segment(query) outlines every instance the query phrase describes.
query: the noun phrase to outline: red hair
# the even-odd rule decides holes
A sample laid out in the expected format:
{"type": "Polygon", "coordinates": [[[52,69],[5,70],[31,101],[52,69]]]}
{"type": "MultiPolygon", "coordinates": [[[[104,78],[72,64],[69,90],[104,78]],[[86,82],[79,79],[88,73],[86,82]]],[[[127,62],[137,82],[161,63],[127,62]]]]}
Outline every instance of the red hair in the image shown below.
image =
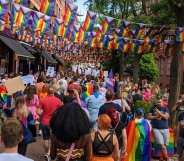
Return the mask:
{"type": "Polygon", "coordinates": [[[114,127],[119,121],[118,113],[114,107],[109,107],[107,110],[107,114],[110,118],[111,119],[111,123],[114,127]]]}
{"type": "Polygon", "coordinates": [[[101,114],[103,115],[100,115],[98,119],[98,123],[100,124],[103,129],[107,129],[111,128],[111,120],[109,116],[105,114],[101,114]]]}

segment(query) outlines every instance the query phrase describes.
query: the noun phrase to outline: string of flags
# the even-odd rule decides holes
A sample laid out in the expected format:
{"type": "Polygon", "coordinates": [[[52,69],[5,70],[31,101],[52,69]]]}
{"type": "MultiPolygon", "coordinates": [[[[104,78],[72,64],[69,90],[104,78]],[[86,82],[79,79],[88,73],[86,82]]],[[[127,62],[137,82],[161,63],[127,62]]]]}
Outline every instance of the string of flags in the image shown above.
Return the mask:
{"type": "MultiPolygon", "coordinates": [[[[147,25],[141,23],[133,24],[129,21],[123,21],[119,29],[115,29],[113,28],[115,20],[114,18],[106,16],[103,21],[101,27],[95,27],[97,13],[88,10],[84,23],[81,25],[76,25],[77,9],[79,8],[74,4],[67,1],[67,5],[62,19],[60,19],[53,17],[54,13],[55,0],[42,0],[41,6],[39,12],[30,9],[24,6],[28,6],[28,0],[14,0],[15,3],[11,3],[6,0],[0,0],[0,31],[4,32],[5,28],[9,29],[11,34],[17,39],[38,47],[49,50],[66,51],[74,44],[73,46],[78,46],[78,48],[72,51],[80,51],[82,45],[86,46],[90,48],[98,48],[102,50],[118,50],[124,53],[132,52],[135,54],[146,54],[150,53],[157,52],[161,43],[162,45],[164,54],[171,57],[174,53],[174,43],[184,43],[184,28],[181,27],[176,29],[174,37],[172,40],[168,40],[169,27],[161,27],[155,26],[147,27],[147,25]],[[11,11],[8,10],[10,3],[11,5],[11,11]]],[[[62,56],[66,56],[67,52],[62,56]]],[[[73,52],[73,57],[75,54],[73,52]]]]}

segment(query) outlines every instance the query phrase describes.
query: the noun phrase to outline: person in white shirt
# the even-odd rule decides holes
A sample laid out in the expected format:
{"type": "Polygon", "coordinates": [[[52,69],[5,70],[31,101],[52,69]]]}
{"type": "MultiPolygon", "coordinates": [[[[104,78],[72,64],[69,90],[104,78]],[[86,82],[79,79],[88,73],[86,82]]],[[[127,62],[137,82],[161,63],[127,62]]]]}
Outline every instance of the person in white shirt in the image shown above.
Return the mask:
{"type": "Polygon", "coordinates": [[[23,138],[23,129],[22,125],[18,120],[12,119],[8,119],[2,124],[1,131],[1,140],[3,143],[5,147],[5,148],[4,152],[0,154],[0,161],[33,161],[33,160],[19,154],[18,153],[18,147],[19,141],[20,143],[23,138]]]}

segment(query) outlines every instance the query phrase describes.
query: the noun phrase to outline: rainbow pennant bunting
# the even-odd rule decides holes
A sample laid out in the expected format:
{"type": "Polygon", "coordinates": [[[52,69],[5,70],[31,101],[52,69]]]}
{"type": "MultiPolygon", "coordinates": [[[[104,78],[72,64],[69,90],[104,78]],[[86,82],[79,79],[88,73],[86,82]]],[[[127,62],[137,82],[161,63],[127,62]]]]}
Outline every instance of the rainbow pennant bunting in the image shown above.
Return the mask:
{"type": "Polygon", "coordinates": [[[57,36],[62,36],[62,27],[63,29],[62,24],[63,24],[62,20],[58,19],[55,19],[54,21],[53,34],[55,34],[57,36]]]}
{"type": "Polygon", "coordinates": [[[28,21],[30,17],[31,13],[31,9],[24,7],[14,3],[12,8],[10,20],[11,22],[11,24],[15,24],[21,27],[23,26],[28,27],[28,21]]]}
{"type": "Polygon", "coordinates": [[[96,16],[97,14],[93,12],[89,11],[87,11],[86,19],[85,20],[83,25],[83,29],[86,31],[92,31],[93,30],[96,18],[96,16]]]}
{"type": "Polygon", "coordinates": [[[148,36],[144,38],[144,43],[145,45],[149,45],[152,44],[152,38],[148,36]]]}
{"type": "Polygon", "coordinates": [[[176,42],[180,42],[178,43],[184,42],[184,28],[176,28],[176,42]]]}
{"type": "Polygon", "coordinates": [[[159,30],[160,29],[156,26],[151,26],[151,27],[146,33],[145,37],[149,37],[153,38],[156,32],[157,33],[159,30]]]}
{"type": "Polygon", "coordinates": [[[128,143],[126,148],[127,154],[127,156],[121,160],[124,161],[151,161],[151,139],[150,128],[148,123],[147,120],[144,119],[141,121],[134,120],[129,123],[126,129],[127,129],[127,141],[128,143]]]}
{"type": "Polygon", "coordinates": [[[145,30],[145,24],[143,24],[139,23],[138,25],[137,23],[137,28],[135,32],[135,38],[140,39],[145,30]]]}
{"type": "Polygon", "coordinates": [[[126,38],[122,38],[119,42],[119,46],[118,47],[120,48],[118,48],[121,52],[126,53],[128,53],[130,45],[130,39],[126,38]]]}
{"type": "Polygon", "coordinates": [[[80,27],[75,25],[74,24],[74,29],[72,30],[70,39],[69,40],[73,42],[78,42],[79,32],[80,27]]]}
{"type": "Polygon", "coordinates": [[[67,7],[66,7],[64,16],[63,17],[63,22],[68,25],[69,25],[73,24],[75,20],[77,15],[77,11],[78,7],[72,3],[67,3],[67,7]]]}
{"type": "Polygon", "coordinates": [[[39,12],[34,11],[34,14],[32,23],[32,27],[34,31],[39,31],[43,33],[43,32],[47,32],[48,31],[50,27],[50,23],[51,17],[43,14],[39,12]]]}
{"type": "Polygon", "coordinates": [[[103,20],[101,32],[104,36],[105,35],[109,34],[113,25],[114,19],[110,17],[105,17],[104,22],[103,20]]]}
{"type": "Polygon", "coordinates": [[[51,1],[47,0],[42,0],[41,7],[40,8],[40,12],[47,15],[52,16],[54,12],[55,2],[55,0],[49,0],[51,1]]]}
{"type": "Polygon", "coordinates": [[[151,44],[147,45],[145,45],[145,51],[147,54],[152,53],[156,53],[158,51],[158,47],[159,43],[157,41],[153,41],[151,44]]]}
{"type": "Polygon", "coordinates": [[[9,3],[7,0],[1,0],[0,3],[0,18],[2,18],[8,13],[8,9],[9,3]]]}
{"type": "Polygon", "coordinates": [[[14,0],[14,2],[18,4],[22,4],[26,6],[28,5],[28,0],[14,0]]]}
{"type": "Polygon", "coordinates": [[[129,29],[130,29],[131,23],[128,21],[124,21],[120,29],[119,34],[120,37],[127,37],[129,29]]]}
{"type": "Polygon", "coordinates": [[[134,54],[143,54],[144,50],[144,40],[137,40],[135,47],[134,54]]]}
{"type": "Polygon", "coordinates": [[[163,53],[165,53],[165,56],[173,56],[174,54],[174,44],[175,43],[171,42],[171,40],[164,40],[163,47],[163,53]]]}

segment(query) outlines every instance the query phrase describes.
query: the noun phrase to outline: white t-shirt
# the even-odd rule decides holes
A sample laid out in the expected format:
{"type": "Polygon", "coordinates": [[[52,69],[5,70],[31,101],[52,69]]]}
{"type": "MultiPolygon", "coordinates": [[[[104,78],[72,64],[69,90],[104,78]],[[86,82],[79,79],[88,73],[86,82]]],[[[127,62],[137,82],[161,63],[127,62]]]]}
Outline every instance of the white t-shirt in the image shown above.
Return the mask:
{"type": "Polygon", "coordinates": [[[33,160],[21,155],[17,153],[1,153],[0,156],[0,161],[33,161],[33,160]]]}

